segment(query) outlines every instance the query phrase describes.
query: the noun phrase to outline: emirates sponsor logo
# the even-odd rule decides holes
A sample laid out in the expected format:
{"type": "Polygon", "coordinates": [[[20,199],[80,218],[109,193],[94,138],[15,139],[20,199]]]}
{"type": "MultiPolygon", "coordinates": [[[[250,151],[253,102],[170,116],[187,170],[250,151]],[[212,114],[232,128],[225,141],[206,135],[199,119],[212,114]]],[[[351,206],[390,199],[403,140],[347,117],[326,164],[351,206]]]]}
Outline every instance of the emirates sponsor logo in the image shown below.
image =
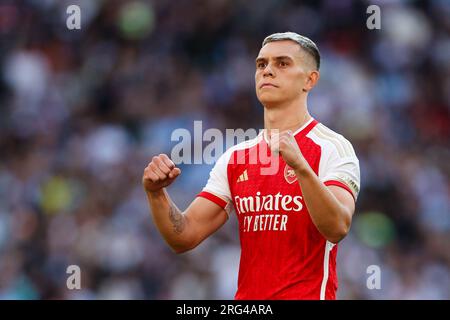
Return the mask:
{"type": "Polygon", "coordinates": [[[303,209],[302,196],[283,195],[279,192],[275,195],[270,194],[266,195],[263,195],[258,191],[255,196],[242,197],[238,196],[234,197],[235,204],[238,214],[251,213],[266,211],[283,211],[287,212],[291,211],[298,212],[303,209]]]}
{"type": "Polygon", "coordinates": [[[293,168],[286,164],[285,168],[284,169],[284,177],[286,181],[290,184],[295,183],[293,182],[297,181],[297,177],[293,168]]]}

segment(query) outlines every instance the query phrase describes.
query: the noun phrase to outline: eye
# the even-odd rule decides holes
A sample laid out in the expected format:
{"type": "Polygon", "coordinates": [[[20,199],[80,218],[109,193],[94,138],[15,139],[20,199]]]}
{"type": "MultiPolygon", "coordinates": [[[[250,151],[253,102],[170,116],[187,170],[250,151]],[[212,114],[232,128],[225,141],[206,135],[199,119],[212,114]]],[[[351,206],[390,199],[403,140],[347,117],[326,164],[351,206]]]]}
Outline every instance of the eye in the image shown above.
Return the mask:
{"type": "Polygon", "coordinates": [[[289,65],[288,64],[286,61],[280,61],[279,64],[281,67],[285,67],[289,65]]]}
{"type": "Polygon", "coordinates": [[[264,62],[258,62],[257,64],[257,68],[262,69],[266,67],[266,63],[264,62]]]}

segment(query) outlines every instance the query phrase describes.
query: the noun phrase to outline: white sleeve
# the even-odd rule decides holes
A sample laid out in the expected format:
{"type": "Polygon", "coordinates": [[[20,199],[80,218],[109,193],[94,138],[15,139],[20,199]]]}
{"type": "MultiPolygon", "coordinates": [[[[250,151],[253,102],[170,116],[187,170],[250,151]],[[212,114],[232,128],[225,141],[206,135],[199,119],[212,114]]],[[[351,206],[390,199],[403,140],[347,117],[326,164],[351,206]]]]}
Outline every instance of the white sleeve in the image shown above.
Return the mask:
{"type": "Polygon", "coordinates": [[[226,152],[222,154],[214,166],[210,173],[210,175],[206,185],[203,189],[199,194],[199,195],[212,201],[219,205],[223,208],[229,213],[231,209],[231,194],[228,179],[228,163],[230,158],[231,152],[226,152]]]}
{"type": "Polygon", "coordinates": [[[349,191],[350,191],[356,202],[360,188],[360,172],[359,161],[350,143],[346,141],[345,147],[348,152],[340,152],[335,148],[329,148],[327,156],[324,159],[323,167],[321,163],[319,173],[319,177],[325,185],[337,185],[343,187],[349,191]]]}

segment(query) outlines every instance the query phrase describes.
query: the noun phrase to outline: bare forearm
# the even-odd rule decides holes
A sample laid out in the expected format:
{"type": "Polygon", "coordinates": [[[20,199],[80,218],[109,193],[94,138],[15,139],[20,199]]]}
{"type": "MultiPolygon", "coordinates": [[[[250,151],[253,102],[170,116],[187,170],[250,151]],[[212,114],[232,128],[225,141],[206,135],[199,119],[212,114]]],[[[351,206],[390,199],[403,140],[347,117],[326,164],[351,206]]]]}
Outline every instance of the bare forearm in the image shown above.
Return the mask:
{"type": "Polygon", "coordinates": [[[182,252],[188,249],[190,245],[190,241],[187,230],[187,226],[188,222],[186,216],[181,212],[170,198],[165,189],[164,188],[156,192],[147,192],[147,197],[149,205],[151,209],[153,219],[155,224],[166,241],[176,252],[182,252]]]}
{"type": "Polygon", "coordinates": [[[332,242],[338,242],[347,234],[351,221],[351,214],[348,213],[346,208],[339,202],[333,194],[320,180],[310,167],[300,171],[295,171],[300,185],[305,202],[312,220],[319,231],[323,236],[332,242]]]}

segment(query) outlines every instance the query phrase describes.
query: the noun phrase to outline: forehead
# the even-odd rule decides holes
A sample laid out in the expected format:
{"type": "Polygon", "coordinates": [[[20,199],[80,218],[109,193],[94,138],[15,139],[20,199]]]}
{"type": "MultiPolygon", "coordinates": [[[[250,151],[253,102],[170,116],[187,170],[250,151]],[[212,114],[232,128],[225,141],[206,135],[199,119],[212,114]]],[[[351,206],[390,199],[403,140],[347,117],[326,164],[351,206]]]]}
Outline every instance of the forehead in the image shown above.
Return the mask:
{"type": "Polygon", "coordinates": [[[258,57],[270,58],[280,56],[288,56],[293,57],[301,55],[301,50],[299,44],[293,41],[289,40],[283,40],[277,41],[270,42],[261,48],[258,57]]]}

